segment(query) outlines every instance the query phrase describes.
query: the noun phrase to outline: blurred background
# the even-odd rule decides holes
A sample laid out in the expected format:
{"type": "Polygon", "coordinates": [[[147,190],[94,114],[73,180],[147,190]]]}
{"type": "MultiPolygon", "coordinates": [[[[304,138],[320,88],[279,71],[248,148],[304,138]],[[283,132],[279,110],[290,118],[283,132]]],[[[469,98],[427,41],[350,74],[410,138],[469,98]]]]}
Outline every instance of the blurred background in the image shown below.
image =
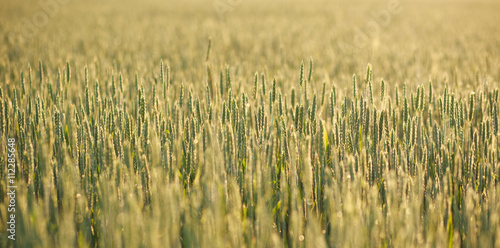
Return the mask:
{"type": "MultiPolygon", "coordinates": [[[[331,1],[294,1],[206,0],[170,1],[164,0],[126,1],[29,0],[23,1],[3,0],[0,12],[0,75],[5,82],[15,80],[19,73],[16,68],[35,66],[40,59],[46,68],[62,68],[67,60],[78,69],[76,73],[82,73],[84,64],[99,70],[113,70],[132,74],[146,75],[152,67],[157,67],[161,59],[172,68],[174,80],[195,82],[204,80],[205,74],[204,66],[208,40],[212,39],[211,61],[217,70],[229,64],[236,75],[251,82],[256,71],[274,75],[284,80],[297,80],[299,63],[314,58],[317,81],[349,80],[354,73],[363,75],[368,63],[374,64],[374,77],[382,77],[392,84],[407,84],[425,83],[430,80],[473,89],[486,83],[498,82],[500,75],[500,25],[500,1],[470,1],[466,0],[434,1],[421,0],[331,1]]],[[[48,75],[55,76],[56,72],[47,71],[48,75]]]]}

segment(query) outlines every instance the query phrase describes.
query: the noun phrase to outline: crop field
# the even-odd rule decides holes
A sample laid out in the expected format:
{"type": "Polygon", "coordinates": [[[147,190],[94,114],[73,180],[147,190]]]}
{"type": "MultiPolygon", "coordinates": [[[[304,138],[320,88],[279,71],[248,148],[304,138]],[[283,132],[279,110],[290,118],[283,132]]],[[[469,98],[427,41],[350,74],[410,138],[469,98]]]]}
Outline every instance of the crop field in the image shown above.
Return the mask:
{"type": "Polygon", "coordinates": [[[500,46],[500,2],[492,0],[333,0],[278,0],[274,1],[226,0],[104,0],[3,0],[0,6],[0,247],[500,247],[500,134],[499,130],[500,46]]]}

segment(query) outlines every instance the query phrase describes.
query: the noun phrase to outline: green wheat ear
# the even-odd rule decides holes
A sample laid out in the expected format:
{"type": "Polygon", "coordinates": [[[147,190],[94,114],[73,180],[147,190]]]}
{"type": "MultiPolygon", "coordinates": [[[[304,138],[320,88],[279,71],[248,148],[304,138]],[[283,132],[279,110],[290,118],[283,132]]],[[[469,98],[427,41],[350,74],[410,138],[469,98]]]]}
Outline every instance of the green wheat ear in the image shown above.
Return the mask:
{"type": "Polygon", "coordinates": [[[433,92],[432,81],[430,81],[429,84],[429,103],[432,103],[433,101],[433,92]]]}
{"type": "Polygon", "coordinates": [[[317,99],[316,94],[314,94],[312,107],[311,108],[311,118],[310,116],[311,120],[313,120],[314,122],[316,115],[317,103],[317,99]]]}
{"type": "Polygon", "coordinates": [[[42,85],[43,81],[43,71],[42,62],[40,61],[38,62],[39,70],[39,84],[42,85]]]}
{"type": "Polygon", "coordinates": [[[399,98],[399,90],[397,86],[396,85],[395,96],[396,106],[399,106],[400,99],[399,98]]]}
{"type": "Polygon", "coordinates": [[[356,76],[354,73],[352,77],[353,91],[353,95],[354,99],[357,99],[357,93],[356,76]]]}
{"type": "Polygon", "coordinates": [[[371,64],[368,64],[367,67],[366,72],[365,83],[367,84],[369,84],[367,83],[371,81],[372,73],[371,68],[371,64]]]}
{"type": "Polygon", "coordinates": [[[26,95],[26,91],[24,78],[24,74],[23,70],[21,70],[20,75],[20,81],[22,85],[22,91],[23,95],[26,95]]]}
{"type": "Polygon", "coordinates": [[[85,84],[85,111],[87,116],[90,116],[90,96],[88,84],[85,84]]]}
{"type": "Polygon", "coordinates": [[[111,80],[111,95],[113,99],[116,95],[116,86],[114,74],[112,71],[111,80]]]}
{"type": "Polygon", "coordinates": [[[347,133],[346,142],[346,146],[347,150],[349,153],[353,153],[354,149],[353,148],[352,135],[350,130],[348,130],[347,133]]]}
{"type": "Polygon", "coordinates": [[[313,66],[313,60],[311,56],[309,63],[309,69],[308,78],[308,82],[311,82],[312,78],[313,66]]]}
{"type": "Polygon", "coordinates": [[[271,95],[271,102],[274,103],[276,99],[276,78],[273,78],[272,92],[271,95]]]}
{"type": "Polygon", "coordinates": [[[282,95],[280,91],[278,94],[278,105],[279,115],[282,116],[283,114],[283,108],[282,95]]]}
{"type": "Polygon", "coordinates": [[[304,65],[303,60],[300,65],[299,83],[300,86],[302,87],[304,79],[304,65]]]}
{"type": "Polygon", "coordinates": [[[164,84],[165,80],[164,82],[164,67],[163,60],[161,60],[160,63],[160,83],[163,84],[164,84]]]}
{"type": "Polygon", "coordinates": [[[209,94],[213,97],[215,93],[213,82],[212,72],[210,64],[207,63],[206,67],[207,71],[207,85],[209,89],[209,94]]]}
{"type": "Polygon", "coordinates": [[[220,77],[219,83],[220,97],[222,98],[224,94],[223,76],[223,74],[222,70],[220,70],[220,74],[219,79],[220,77]]]}
{"type": "Polygon", "coordinates": [[[31,91],[32,81],[32,74],[31,65],[29,65],[28,68],[28,81],[30,88],[31,91]]]}
{"type": "Polygon", "coordinates": [[[385,99],[385,82],[383,78],[381,80],[381,94],[380,92],[381,98],[382,103],[385,99]]]}
{"type": "Polygon", "coordinates": [[[335,112],[334,105],[334,95],[333,90],[331,90],[330,95],[329,109],[330,113],[331,120],[332,124],[334,120],[334,110],[335,112]]]}
{"type": "Polygon", "coordinates": [[[211,38],[209,38],[207,52],[206,56],[206,60],[204,61],[208,62],[210,56],[211,46],[212,41],[211,38]]]}
{"type": "Polygon", "coordinates": [[[420,96],[419,105],[419,110],[423,111],[424,109],[425,111],[426,104],[427,102],[425,98],[425,88],[423,84],[421,87],[420,94],[421,92],[420,96]]]}
{"type": "Polygon", "coordinates": [[[326,90],[326,81],[323,81],[322,92],[321,105],[325,104],[324,103],[326,90]]]}
{"type": "Polygon", "coordinates": [[[231,89],[231,78],[229,65],[227,65],[226,68],[226,90],[230,91],[228,90],[231,89]]]}
{"type": "Polygon", "coordinates": [[[183,104],[184,92],[184,83],[181,83],[181,85],[179,95],[179,105],[182,109],[183,104]]]}
{"type": "Polygon", "coordinates": [[[119,77],[120,91],[121,92],[123,93],[123,77],[121,73],[120,73],[119,77]]]}
{"type": "Polygon", "coordinates": [[[499,127],[499,123],[498,114],[497,104],[494,104],[493,107],[493,134],[496,135],[498,134],[499,127]]]}
{"type": "Polygon", "coordinates": [[[254,100],[255,98],[256,100],[258,88],[258,73],[256,72],[254,76],[254,81],[252,94],[254,100]]]}
{"type": "Polygon", "coordinates": [[[88,86],[88,69],[86,65],[84,68],[84,80],[85,86],[88,86]]]}
{"type": "Polygon", "coordinates": [[[66,81],[68,85],[70,82],[71,74],[70,65],[68,61],[66,63],[66,81]]]}
{"type": "Polygon", "coordinates": [[[262,96],[265,96],[266,94],[266,82],[264,73],[262,73],[261,76],[261,80],[262,92],[262,96]]]}
{"type": "Polygon", "coordinates": [[[337,102],[337,90],[334,84],[332,88],[333,98],[333,105],[336,106],[337,102]]]}
{"type": "Polygon", "coordinates": [[[476,93],[472,92],[469,97],[469,121],[472,121],[474,115],[475,105],[475,94],[476,93]]]}
{"type": "Polygon", "coordinates": [[[370,104],[373,105],[373,95],[372,86],[371,79],[368,83],[369,91],[369,96],[370,104]]]}

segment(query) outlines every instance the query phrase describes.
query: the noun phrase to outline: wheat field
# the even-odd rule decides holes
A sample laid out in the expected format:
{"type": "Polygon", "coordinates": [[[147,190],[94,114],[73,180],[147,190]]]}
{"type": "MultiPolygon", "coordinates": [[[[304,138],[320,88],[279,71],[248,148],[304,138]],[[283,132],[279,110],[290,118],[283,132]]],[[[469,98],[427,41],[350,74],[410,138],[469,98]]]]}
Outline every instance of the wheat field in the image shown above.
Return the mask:
{"type": "Polygon", "coordinates": [[[500,134],[499,130],[500,44],[500,2],[491,0],[365,0],[262,1],[226,0],[203,1],[131,0],[82,1],[60,0],[20,1],[4,0],[0,13],[0,247],[500,247],[500,134]]]}

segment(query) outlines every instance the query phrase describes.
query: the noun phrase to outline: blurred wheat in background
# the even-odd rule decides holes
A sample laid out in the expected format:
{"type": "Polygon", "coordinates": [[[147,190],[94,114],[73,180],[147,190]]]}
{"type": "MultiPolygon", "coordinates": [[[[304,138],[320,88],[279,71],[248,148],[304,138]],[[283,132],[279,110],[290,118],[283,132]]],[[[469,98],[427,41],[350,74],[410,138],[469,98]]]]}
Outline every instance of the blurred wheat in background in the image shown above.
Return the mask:
{"type": "Polygon", "coordinates": [[[428,247],[500,247],[500,151],[499,147],[500,25],[500,2],[459,0],[293,1],[190,0],[186,1],[96,1],[57,0],[19,1],[5,0],[0,13],[0,247],[428,247]],[[9,204],[7,163],[9,138],[16,139],[16,241],[8,239],[9,204]]]}

